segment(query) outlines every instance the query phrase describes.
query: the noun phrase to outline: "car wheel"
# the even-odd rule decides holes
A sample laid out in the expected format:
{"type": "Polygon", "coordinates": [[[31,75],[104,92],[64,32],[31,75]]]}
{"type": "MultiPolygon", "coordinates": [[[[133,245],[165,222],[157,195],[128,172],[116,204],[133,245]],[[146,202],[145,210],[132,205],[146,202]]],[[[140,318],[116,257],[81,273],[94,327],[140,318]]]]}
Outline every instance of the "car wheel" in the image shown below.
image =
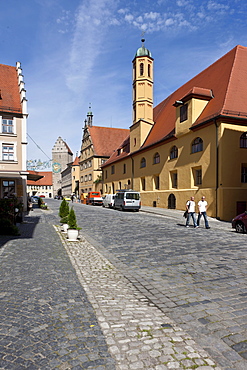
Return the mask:
{"type": "Polygon", "coordinates": [[[236,232],[239,233],[246,233],[246,229],[245,225],[241,222],[238,222],[236,225],[236,232]]]}

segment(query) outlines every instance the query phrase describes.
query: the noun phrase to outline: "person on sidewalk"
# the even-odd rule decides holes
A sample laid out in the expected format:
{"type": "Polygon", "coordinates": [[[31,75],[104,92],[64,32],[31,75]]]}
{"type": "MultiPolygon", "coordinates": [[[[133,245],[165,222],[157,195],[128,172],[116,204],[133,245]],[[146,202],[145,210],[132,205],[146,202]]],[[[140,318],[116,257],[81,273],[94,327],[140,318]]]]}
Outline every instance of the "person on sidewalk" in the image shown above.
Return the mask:
{"type": "Polygon", "coordinates": [[[199,212],[198,214],[197,225],[199,228],[200,222],[200,220],[202,216],[204,217],[205,225],[206,229],[210,229],[207,217],[207,208],[208,204],[206,200],[205,201],[205,196],[202,196],[201,200],[198,203],[199,212]]]}
{"type": "Polygon", "coordinates": [[[192,218],[194,226],[194,228],[198,228],[195,216],[195,203],[193,195],[189,201],[187,201],[186,205],[187,213],[188,211],[186,222],[186,227],[189,227],[190,219],[191,218],[192,218]]]}

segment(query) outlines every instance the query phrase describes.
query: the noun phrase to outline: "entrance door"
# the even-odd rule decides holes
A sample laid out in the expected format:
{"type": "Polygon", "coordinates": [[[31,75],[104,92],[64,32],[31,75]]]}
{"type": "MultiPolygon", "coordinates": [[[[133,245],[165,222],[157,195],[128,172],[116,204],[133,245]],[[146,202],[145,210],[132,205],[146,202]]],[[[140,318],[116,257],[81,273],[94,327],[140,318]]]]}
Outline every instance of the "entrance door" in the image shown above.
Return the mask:
{"type": "Polygon", "coordinates": [[[168,209],[176,209],[176,198],[174,194],[170,194],[168,198],[168,209]]]}
{"type": "Polygon", "coordinates": [[[240,201],[236,203],[236,209],[237,207],[236,212],[237,215],[245,212],[246,210],[246,201],[240,201]]]}

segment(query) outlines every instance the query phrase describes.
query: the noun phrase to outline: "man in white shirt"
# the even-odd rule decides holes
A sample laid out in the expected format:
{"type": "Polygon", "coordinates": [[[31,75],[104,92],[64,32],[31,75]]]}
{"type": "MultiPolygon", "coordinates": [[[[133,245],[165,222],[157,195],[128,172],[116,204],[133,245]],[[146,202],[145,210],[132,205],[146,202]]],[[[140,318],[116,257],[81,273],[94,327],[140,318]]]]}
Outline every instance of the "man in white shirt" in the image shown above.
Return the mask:
{"type": "Polygon", "coordinates": [[[204,217],[205,225],[206,229],[210,229],[206,213],[208,204],[206,200],[205,201],[205,196],[202,196],[201,200],[198,203],[199,212],[198,215],[197,224],[198,228],[200,224],[200,220],[202,216],[204,217]]]}
{"type": "Polygon", "coordinates": [[[194,197],[190,197],[192,198],[186,203],[186,208],[188,212],[186,222],[186,227],[189,227],[190,218],[192,217],[193,222],[194,226],[194,228],[196,228],[198,227],[196,222],[195,215],[195,204],[194,197]]]}

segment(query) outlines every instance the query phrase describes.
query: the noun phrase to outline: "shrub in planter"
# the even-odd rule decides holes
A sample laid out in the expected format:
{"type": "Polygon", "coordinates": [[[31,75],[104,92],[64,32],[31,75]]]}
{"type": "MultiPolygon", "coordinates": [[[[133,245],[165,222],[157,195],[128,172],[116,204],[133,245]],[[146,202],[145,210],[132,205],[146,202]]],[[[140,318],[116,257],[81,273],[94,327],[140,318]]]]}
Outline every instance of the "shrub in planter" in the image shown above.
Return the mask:
{"type": "Polygon", "coordinates": [[[60,205],[59,212],[60,222],[63,223],[67,223],[68,219],[67,220],[69,213],[69,205],[65,199],[63,199],[60,205]]]}
{"type": "Polygon", "coordinates": [[[76,216],[73,207],[72,207],[69,212],[68,219],[68,228],[67,232],[68,240],[73,241],[77,241],[78,239],[78,235],[80,228],[78,228],[77,223],[76,216]]]}
{"type": "Polygon", "coordinates": [[[78,225],[77,227],[77,222],[75,213],[73,208],[72,206],[69,212],[68,219],[68,223],[69,229],[75,229],[79,230],[78,225]]]}
{"type": "Polygon", "coordinates": [[[11,222],[8,218],[0,218],[0,235],[11,235],[16,236],[20,235],[20,233],[18,227],[11,222]]]}

